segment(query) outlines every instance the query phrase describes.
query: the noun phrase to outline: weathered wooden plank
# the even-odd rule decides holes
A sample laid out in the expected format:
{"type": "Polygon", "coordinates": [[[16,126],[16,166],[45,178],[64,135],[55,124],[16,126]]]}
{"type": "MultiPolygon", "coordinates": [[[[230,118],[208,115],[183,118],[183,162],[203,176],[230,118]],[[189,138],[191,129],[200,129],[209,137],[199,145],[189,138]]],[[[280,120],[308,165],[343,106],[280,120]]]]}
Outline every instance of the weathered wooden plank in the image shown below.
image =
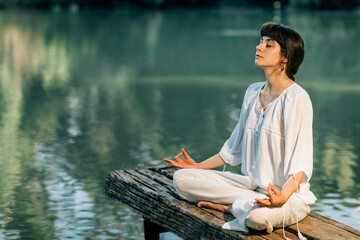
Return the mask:
{"type": "Polygon", "coordinates": [[[173,179],[173,175],[176,170],[178,170],[178,168],[176,168],[170,165],[161,165],[161,166],[150,168],[148,169],[150,170],[161,174],[162,175],[163,175],[172,180],[173,179]]]}
{"type": "MultiPolygon", "coordinates": [[[[317,239],[326,239],[331,240],[335,239],[338,240],[360,239],[360,232],[357,230],[333,220],[312,212],[309,216],[299,223],[299,226],[303,235],[310,238],[317,239]]],[[[288,231],[296,233],[297,229],[296,225],[288,226],[288,231]]]]}
{"type": "MultiPolygon", "coordinates": [[[[110,173],[106,182],[105,193],[111,197],[121,201],[139,212],[146,218],[164,228],[177,234],[185,239],[245,239],[249,240],[258,239],[284,239],[282,229],[276,229],[273,233],[269,234],[265,232],[251,231],[247,234],[245,233],[225,230],[221,228],[224,223],[233,219],[232,214],[225,214],[215,210],[200,208],[196,207],[193,203],[182,199],[176,192],[172,185],[172,177],[176,168],[166,165],[161,167],[138,170],[129,170],[115,171],[110,173]]],[[[299,223],[302,234],[309,239],[360,239],[360,235],[359,231],[330,219],[315,213],[312,213],[299,223]]],[[[296,225],[286,228],[286,236],[292,239],[297,239],[296,235],[297,233],[296,225]]]]}
{"type": "MultiPolygon", "coordinates": [[[[177,206],[180,211],[180,216],[178,212],[169,214],[168,209],[164,209],[160,203],[156,201],[155,203],[150,199],[143,199],[139,198],[139,188],[134,192],[132,192],[132,187],[127,190],[131,192],[130,196],[118,190],[113,191],[109,191],[110,195],[120,193],[116,198],[121,197],[124,203],[132,207],[147,217],[147,211],[155,207],[156,205],[156,215],[152,211],[151,221],[157,222],[159,224],[166,225],[166,228],[187,239],[199,239],[202,237],[206,237],[206,239],[215,239],[219,238],[224,239],[248,239],[240,233],[232,231],[227,231],[229,236],[222,236],[225,234],[213,233],[209,230],[209,226],[222,232],[221,227],[225,221],[224,222],[224,217],[220,218],[210,212],[218,212],[213,210],[207,211],[185,202],[177,202],[176,198],[174,198],[175,202],[169,205],[177,206]],[[180,232],[175,231],[173,226],[179,226],[179,222],[181,226],[180,232]],[[162,219],[166,219],[166,223],[159,221],[162,219]],[[182,218],[185,212],[186,216],[183,220],[182,218]],[[196,230],[192,232],[188,229],[193,229],[196,230]]],[[[144,177],[135,171],[131,173],[131,178],[127,180],[138,179],[141,187],[148,188],[144,191],[153,193],[153,185],[141,177],[144,177]]],[[[260,238],[256,236],[250,239],[282,239],[277,237],[269,238],[267,236],[260,238]]],[[[125,171],[120,175],[124,179],[128,178],[125,173],[129,173],[125,171]]],[[[165,196],[163,191],[160,195],[165,196]]],[[[173,196],[167,196],[171,198],[173,196]]]]}
{"type": "Polygon", "coordinates": [[[317,219],[322,222],[325,223],[332,225],[344,230],[344,231],[351,232],[351,233],[356,235],[356,236],[360,237],[360,231],[355,229],[351,227],[341,223],[329,218],[322,215],[311,212],[309,215],[309,217],[317,219]]]}
{"type": "MultiPolygon", "coordinates": [[[[183,225],[180,226],[192,235],[186,237],[178,233],[177,234],[187,239],[199,239],[200,236],[197,236],[197,233],[191,232],[187,229],[200,229],[203,231],[208,231],[209,223],[221,231],[227,231],[220,228],[225,222],[226,216],[225,218],[224,214],[214,210],[206,209],[200,209],[195,206],[188,203],[181,202],[172,204],[177,205],[181,212],[181,214],[186,214],[187,216],[184,221],[180,219],[176,213],[175,215],[178,221],[173,221],[173,218],[169,218],[167,222],[169,224],[168,229],[175,232],[173,228],[181,223],[183,225]],[[195,220],[201,220],[202,225],[199,228],[199,224],[195,224],[188,219],[195,216],[195,220]]],[[[283,239],[281,234],[276,233],[276,232],[270,235],[264,232],[259,234],[262,234],[261,238],[258,238],[259,232],[253,232],[254,236],[249,239],[283,239]]],[[[138,171],[134,171],[131,178],[140,180],[142,183],[146,182],[146,187],[151,185],[149,180],[142,179],[143,175],[138,171]]],[[[241,233],[233,231],[228,231],[232,237],[231,239],[246,239],[241,233]]],[[[157,206],[156,209],[162,219],[168,213],[161,206],[157,206]]],[[[213,235],[209,233],[205,235],[210,239],[216,239],[220,237],[222,239],[229,239],[217,235],[213,235]]],[[[141,203],[145,209],[149,209],[155,206],[148,205],[141,203]]],[[[128,196],[123,196],[124,202],[131,206],[131,204],[126,200],[128,196]]],[[[231,214],[226,214],[228,220],[232,220],[233,218],[231,214]]],[[[158,216],[154,214],[152,221],[158,221],[158,216]]],[[[144,210],[133,207],[134,208],[143,214],[144,214],[144,210]]],[[[129,201],[133,201],[135,199],[130,197],[129,201]]],[[[159,195],[165,196],[164,192],[159,195]]],[[[290,234],[289,238],[290,237],[294,234],[290,234]]],[[[155,174],[150,176],[154,177],[155,174]]],[[[147,203],[152,201],[146,201],[147,203]]],[[[156,201],[155,204],[159,204],[156,201]]]]}
{"type": "MultiPolygon", "coordinates": [[[[148,196],[143,196],[145,201],[142,201],[143,199],[136,198],[136,199],[141,207],[142,205],[143,207],[139,209],[145,216],[150,214],[151,218],[147,217],[152,221],[157,223],[161,223],[167,227],[168,229],[173,227],[179,225],[179,221],[183,227],[190,228],[190,230],[192,226],[194,226],[192,222],[188,221],[180,220],[182,219],[178,217],[179,213],[168,211],[166,203],[164,207],[162,203],[167,201],[154,202],[151,198],[148,198],[148,196]],[[154,206],[156,210],[156,214],[155,215],[153,211],[154,206]],[[167,220],[165,222],[161,222],[162,218],[167,220]],[[147,211],[150,210],[150,212],[147,211]]],[[[129,201],[134,201],[134,199],[130,197],[129,201]]],[[[126,198],[124,198],[124,199],[126,203],[126,198]]],[[[139,204],[134,204],[136,206],[139,204]]],[[[127,203],[130,205],[132,204],[127,203]]]]}
{"type": "MultiPolygon", "coordinates": [[[[153,183],[135,171],[122,171],[121,174],[114,172],[109,175],[110,181],[107,182],[106,192],[110,196],[120,200],[131,207],[140,212],[149,220],[160,225],[186,239],[249,239],[246,235],[232,231],[224,231],[221,227],[224,221],[212,215],[205,211],[201,211],[195,206],[177,199],[162,190],[158,193],[153,189],[153,183]]],[[[251,239],[265,239],[257,237],[251,239]]]]}

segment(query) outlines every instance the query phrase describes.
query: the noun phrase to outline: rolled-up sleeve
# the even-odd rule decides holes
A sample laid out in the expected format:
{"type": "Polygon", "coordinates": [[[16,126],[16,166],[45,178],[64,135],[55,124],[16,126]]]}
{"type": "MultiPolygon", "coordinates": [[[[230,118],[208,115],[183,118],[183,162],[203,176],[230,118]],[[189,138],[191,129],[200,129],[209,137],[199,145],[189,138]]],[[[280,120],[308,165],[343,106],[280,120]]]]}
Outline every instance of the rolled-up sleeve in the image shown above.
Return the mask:
{"type": "Polygon", "coordinates": [[[284,172],[284,176],[287,180],[291,174],[295,174],[301,171],[305,172],[305,177],[303,178],[303,182],[307,182],[311,179],[313,164],[313,137],[312,132],[313,110],[310,98],[308,94],[302,94],[286,104],[284,111],[285,140],[284,172]]]}

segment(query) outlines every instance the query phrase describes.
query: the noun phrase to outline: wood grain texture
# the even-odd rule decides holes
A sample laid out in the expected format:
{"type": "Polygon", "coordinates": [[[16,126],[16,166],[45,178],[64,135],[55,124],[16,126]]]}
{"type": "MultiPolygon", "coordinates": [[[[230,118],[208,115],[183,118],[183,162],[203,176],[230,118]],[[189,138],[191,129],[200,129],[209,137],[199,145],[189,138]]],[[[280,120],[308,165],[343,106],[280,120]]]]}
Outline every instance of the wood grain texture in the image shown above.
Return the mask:
{"type": "MultiPolygon", "coordinates": [[[[172,185],[172,178],[173,174],[177,169],[171,166],[164,165],[159,167],[139,170],[121,170],[111,172],[106,179],[105,192],[108,196],[122,202],[135,210],[152,222],[172,232],[185,239],[244,239],[248,240],[267,239],[284,239],[282,229],[276,229],[270,234],[253,230],[247,233],[222,229],[222,225],[227,221],[230,221],[235,218],[230,214],[225,214],[221,212],[214,210],[196,207],[195,203],[182,199],[176,192],[172,185]]],[[[309,239],[347,239],[360,239],[360,231],[357,230],[328,218],[312,212],[302,221],[299,224],[302,234],[309,239]]],[[[286,227],[286,236],[292,239],[298,239],[296,225],[286,227]]]]}

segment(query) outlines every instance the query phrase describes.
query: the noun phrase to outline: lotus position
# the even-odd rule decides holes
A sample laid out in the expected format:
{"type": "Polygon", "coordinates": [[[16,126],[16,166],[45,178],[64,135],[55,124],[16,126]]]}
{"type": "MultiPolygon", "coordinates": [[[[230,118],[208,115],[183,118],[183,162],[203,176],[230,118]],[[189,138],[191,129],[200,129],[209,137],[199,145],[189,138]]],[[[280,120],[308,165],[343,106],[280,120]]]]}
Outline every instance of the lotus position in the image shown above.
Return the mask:
{"type": "Polygon", "coordinates": [[[265,72],[266,82],[258,82],[249,86],[244,97],[239,120],[229,139],[223,145],[219,153],[199,163],[195,162],[184,149],[175,157],[175,161],[168,159],[164,160],[181,169],[174,173],[174,186],[180,195],[187,200],[198,202],[197,206],[215,209],[220,211],[232,213],[236,219],[224,224],[223,228],[244,231],[248,231],[248,228],[272,232],[274,227],[282,227],[294,224],[303,219],[310,211],[310,205],[315,203],[316,198],[310,190],[309,181],[312,175],[313,163],[312,121],[313,115],[311,100],[306,91],[296,83],[294,77],[304,58],[304,45],[303,40],[299,34],[289,27],[274,23],[266,23],[261,27],[260,36],[260,43],[256,46],[255,65],[262,68],[265,72]],[[212,170],[225,164],[236,165],[241,164],[241,174],[212,170]]]}

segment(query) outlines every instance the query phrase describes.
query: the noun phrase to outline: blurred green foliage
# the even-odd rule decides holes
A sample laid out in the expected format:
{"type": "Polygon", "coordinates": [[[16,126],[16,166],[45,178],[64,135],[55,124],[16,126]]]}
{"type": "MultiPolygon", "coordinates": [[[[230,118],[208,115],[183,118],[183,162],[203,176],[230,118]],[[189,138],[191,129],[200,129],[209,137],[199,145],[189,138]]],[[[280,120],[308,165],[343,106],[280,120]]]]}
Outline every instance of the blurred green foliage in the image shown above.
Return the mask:
{"type": "Polygon", "coordinates": [[[325,9],[353,9],[360,6],[360,1],[356,0],[289,0],[289,5],[296,7],[318,8],[325,9]]]}
{"type": "Polygon", "coordinates": [[[230,6],[253,7],[267,7],[280,6],[274,2],[279,3],[284,7],[287,6],[299,8],[331,9],[345,9],[349,10],[358,8],[360,5],[360,0],[269,0],[194,0],[0,0],[0,8],[48,8],[59,9],[68,8],[72,10],[82,8],[118,8],[126,6],[135,6],[157,8],[161,8],[175,6],[193,7],[206,6],[230,6]]]}

